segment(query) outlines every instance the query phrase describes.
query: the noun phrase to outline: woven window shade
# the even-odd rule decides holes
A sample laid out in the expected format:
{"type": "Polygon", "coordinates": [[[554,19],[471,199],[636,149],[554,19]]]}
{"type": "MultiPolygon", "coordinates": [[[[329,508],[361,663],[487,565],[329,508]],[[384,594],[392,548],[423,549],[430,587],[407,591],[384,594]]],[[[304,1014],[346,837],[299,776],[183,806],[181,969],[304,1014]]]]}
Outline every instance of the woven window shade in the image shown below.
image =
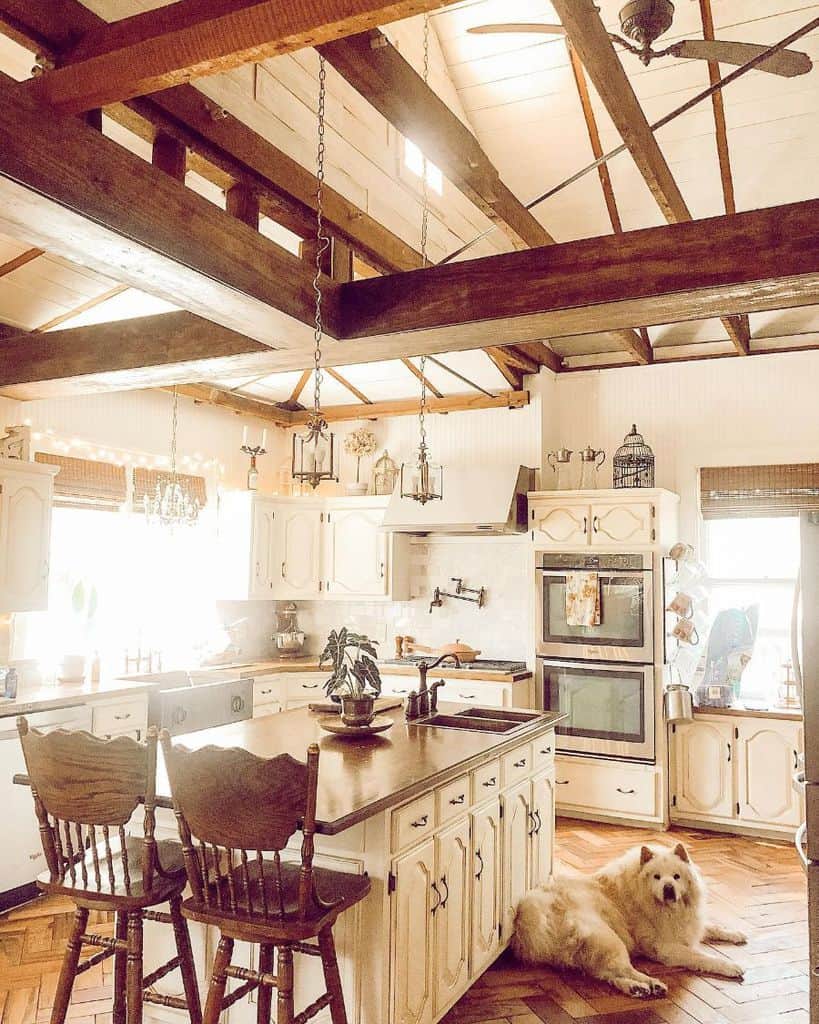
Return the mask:
{"type": "Polygon", "coordinates": [[[804,511],[819,511],[819,464],[799,464],[702,468],[700,472],[700,497],[702,514],[705,519],[752,517],[792,516],[804,511]]]}
{"type": "Polygon", "coordinates": [[[116,512],[126,501],[127,493],[126,468],[112,463],[76,458],[38,451],[35,455],[35,462],[57,466],[60,470],[54,481],[54,502],[61,507],[89,508],[116,512]]]}
{"type": "MultiPolygon", "coordinates": [[[[171,481],[171,472],[135,467],[133,471],[133,506],[135,510],[142,511],[143,507],[143,499],[147,495],[152,499],[155,495],[158,483],[162,488],[171,481]]],[[[200,507],[204,507],[207,500],[205,478],[200,476],[177,473],[178,481],[191,497],[199,501],[200,507]]]]}

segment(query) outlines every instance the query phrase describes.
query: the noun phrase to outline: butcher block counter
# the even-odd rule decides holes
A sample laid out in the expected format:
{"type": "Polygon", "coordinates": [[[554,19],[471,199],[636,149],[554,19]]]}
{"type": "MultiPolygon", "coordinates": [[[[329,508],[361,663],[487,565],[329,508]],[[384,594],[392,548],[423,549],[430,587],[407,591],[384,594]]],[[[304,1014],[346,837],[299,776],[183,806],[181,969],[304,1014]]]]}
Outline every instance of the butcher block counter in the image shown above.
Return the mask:
{"type": "MultiPolygon", "coordinates": [[[[317,742],[320,750],[317,817],[316,865],[371,875],[370,896],[340,917],[335,929],[349,1024],[405,1024],[410,1021],[438,1022],[502,951],[510,940],[516,904],[527,890],[546,881],[552,872],[554,835],[554,727],[562,715],[533,712],[507,732],[479,732],[405,722],[402,708],[384,712],[395,722],[387,732],[367,739],[342,739],[320,729],[319,716],[303,708],[182,737],[185,747],[240,746],[264,758],[285,752],[303,761],[309,744],[317,742]]],[[[312,957],[299,957],[296,966],[296,1012],[324,992],[319,966],[312,957]]],[[[208,953],[198,960],[208,966],[216,943],[204,926],[193,924],[195,947],[208,953]]],[[[244,999],[228,1010],[230,1024],[255,1023],[256,1007],[244,999]]],[[[476,713],[475,705],[440,702],[439,711],[449,716],[476,713]]],[[[177,835],[171,812],[159,809],[158,832],[168,837],[177,835]]],[[[234,964],[250,965],[254,949],[238,943],[234,964]]],[[[145,947],[155,943],[157,963],[168,939],[159,928],[145,947]]],[[[169,1011],[146,1005],[145,1019],[168,1021],[169,1011]]],[[[158,791],[166,796],[168,786],[160,769],[158,791]]],[[[293,856],[299,855],[300,835],[292,842],[293,856]]],[[[492,709],[487,713],[496,718],[505,712],[492,709]]]]}

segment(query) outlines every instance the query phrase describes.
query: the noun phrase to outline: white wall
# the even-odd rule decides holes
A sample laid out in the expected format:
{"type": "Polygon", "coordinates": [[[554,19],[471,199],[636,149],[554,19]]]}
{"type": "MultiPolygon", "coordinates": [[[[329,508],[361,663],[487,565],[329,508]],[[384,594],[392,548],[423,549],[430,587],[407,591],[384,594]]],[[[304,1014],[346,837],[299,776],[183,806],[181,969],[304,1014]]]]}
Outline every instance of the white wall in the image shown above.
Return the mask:
{"type": "Polygon", "coordinates": [[[552,446],[564,445],[576,451],[588,444],[606,449],[608,459],[601,473],[604,486],[611,486],[611,458],[634,422],[656,454],[656,484],[681,494],[681,532],[684,539],[697,542],[697,470],[703,466],[819,461],[819,351],[812,351],[607,370],[561,375],[557,378],[557,423],[552,446]]]}

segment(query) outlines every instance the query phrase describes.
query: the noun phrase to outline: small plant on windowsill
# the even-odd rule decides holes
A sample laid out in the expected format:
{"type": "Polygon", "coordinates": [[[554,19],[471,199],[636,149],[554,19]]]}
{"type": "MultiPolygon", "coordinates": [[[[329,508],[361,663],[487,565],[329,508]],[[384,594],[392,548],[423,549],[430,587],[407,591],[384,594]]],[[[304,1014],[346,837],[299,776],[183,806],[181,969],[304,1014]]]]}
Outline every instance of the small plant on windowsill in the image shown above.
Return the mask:
{"type": "Polygon", "coordinates": [[[325,691],[332,699],[340,699],[342,707],[342,720],[347,726],[368,726],[374,717],[374,701],[381,691],[381,679],[377,661],[377,644],[364,635],[350,632],[345,626],[340,631],[332,630],[320,659],[320,668],[328,663],[332,665],[332,674],[325,684],[325,691]]]}

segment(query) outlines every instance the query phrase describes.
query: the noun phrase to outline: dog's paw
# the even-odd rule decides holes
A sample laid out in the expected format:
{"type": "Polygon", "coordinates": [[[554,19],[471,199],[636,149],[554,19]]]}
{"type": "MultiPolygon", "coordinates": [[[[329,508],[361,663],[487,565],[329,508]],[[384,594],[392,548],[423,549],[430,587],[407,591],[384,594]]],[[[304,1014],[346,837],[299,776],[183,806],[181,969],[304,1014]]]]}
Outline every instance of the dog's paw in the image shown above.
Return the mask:
{"type": "Polygon", "coordinates": [[[748,943],[748,938],[744,933],[737,931],[726,932],[725,941],[731,944],[738,945],[744,945],[748,943]]]}
{"type": "Polygon", "coordinates": [[[632,981],[629,985],[628,994],[633,997],[644,999],[660,997],[667,995],[667,986],[661,981],[648,977],[643,980],[632,981]]]}
{"type": "Polygon", "coordinates": [[[718,973],[722,976],[735,979],[742,980],[744,976],[744,968],[740,965],[730,960],[726,960],[718,966],[718,973]]]}

